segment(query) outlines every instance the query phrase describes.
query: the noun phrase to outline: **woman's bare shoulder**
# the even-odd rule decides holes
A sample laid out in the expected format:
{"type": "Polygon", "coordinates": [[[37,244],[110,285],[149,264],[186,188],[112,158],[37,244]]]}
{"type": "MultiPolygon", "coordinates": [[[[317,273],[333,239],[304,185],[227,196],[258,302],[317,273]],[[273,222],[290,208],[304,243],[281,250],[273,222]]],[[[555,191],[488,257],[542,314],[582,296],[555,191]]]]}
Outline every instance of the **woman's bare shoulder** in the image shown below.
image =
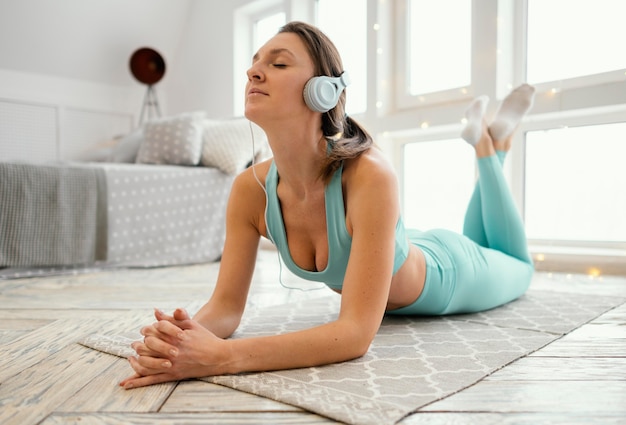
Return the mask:
{"type": "Polygon", "coordinates": [[[355,183],[358,186],[369,186],[373,185],[385,187],[396,186],[397,182],[397,178],[396,173],[393,167],[382,151],[378,147],[373,147],[357,157],[346,162],[344,168],[344,173],[347,178],[347,184],[355,183]]]}
{"type": "Polygon", "coordinates": [[[245,195],[250,195],[251,191],[254,192],[260,191],[262,193],[265,186],[265,182],[272,160],[271,158],[262,162],[253,165],[247,168],[235,177],[233,184],[233,191],[245,195]]]}
{"type": "Polygon", "coordinates": [[[272,160],[268,160],[248,168],[235,177],[230,194],[228,213],[229,217],[239,217],[247,221],[251,221],[258,227],[260,218],[264,214],[266,199],[264,190],[266,177],[272,160]]]}

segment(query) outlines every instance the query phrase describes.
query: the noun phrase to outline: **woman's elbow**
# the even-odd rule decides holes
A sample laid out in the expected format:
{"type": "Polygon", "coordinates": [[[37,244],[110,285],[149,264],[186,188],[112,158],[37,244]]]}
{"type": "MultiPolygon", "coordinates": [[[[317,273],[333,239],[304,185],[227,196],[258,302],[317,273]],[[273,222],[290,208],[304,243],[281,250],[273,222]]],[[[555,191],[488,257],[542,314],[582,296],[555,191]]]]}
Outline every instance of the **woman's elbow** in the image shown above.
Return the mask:
{"type": "Polygon", "coordinates": [[[371,332],[363,331],[353,333],[349,346],[349,351],[352,358],[358,358],[364,356],[368,352],[372,342],[376,334],[371,332]]]}
{"type": "Polygon", "coordinates": [[[371,344],[367,343],[369,344],[363,344],[356,346],[353,353],[353,357],[354,359],[359,358],[365,355],[369,350],[369,348],[371,344]]]}

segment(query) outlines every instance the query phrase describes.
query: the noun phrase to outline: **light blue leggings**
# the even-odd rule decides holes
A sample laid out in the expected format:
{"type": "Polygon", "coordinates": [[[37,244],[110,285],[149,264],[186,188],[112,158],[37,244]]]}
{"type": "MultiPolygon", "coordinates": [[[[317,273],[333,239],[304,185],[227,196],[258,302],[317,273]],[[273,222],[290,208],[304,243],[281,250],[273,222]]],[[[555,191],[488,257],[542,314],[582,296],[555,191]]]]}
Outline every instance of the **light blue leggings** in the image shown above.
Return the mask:
{"type": "Polygon", "coordinates": [[[407,230],[409,240],[423,251],[426,259],[426,279],[423,291],[419,298],[410,305],[387,313],[392,314],[415,315],[439,315],[476,312],[491,309],[520,297],[528,289],[534,270],[533,263],[528,251],[523,222],[516,208],[502,171],[505,153],[497,150],[497,155],[477,159],[479,178],[465,216],[463,235],[443,229],[437,229],[424,232],[416,230],[407,230]]]}

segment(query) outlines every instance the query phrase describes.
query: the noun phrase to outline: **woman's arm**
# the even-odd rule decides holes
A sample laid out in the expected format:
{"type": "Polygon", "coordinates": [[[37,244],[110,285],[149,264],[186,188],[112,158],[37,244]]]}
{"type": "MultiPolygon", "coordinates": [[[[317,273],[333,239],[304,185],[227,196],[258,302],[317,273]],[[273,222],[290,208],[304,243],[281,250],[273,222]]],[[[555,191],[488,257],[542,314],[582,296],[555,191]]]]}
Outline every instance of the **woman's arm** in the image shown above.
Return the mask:
{"type": "MultiPolygon", "coordinates": [[[[249,169],[235,178],[228,201],[226,216],[226,235],[220,268],[215,288],[210,299],[196,314],[193,322],[217,338],[226,338],[232,334],[238,326],[245,307],[252,276],[254,269],[260,236],[259,227],[259,218],[265,210],[265,196],[249,169]]],[[[170,350],[160,351],[154,347],[161,347],[160,340],[173,342],[156,328],[159,323],[169,322],[178,327],[183,323],[191,321],[186,312],[179,310],[177,314],[169,316],[160,311],[154,311],[158,323],[142,328],[142,334],[152,336],[141,341],[132,344],[142,361],[158,364],[171,364],[167,358],[171,356],[170,350]]],[[[163,381],[158,381],[145,383],[137,381],[139,374],[135,374],[119,383],[127,387],[140,386],[163,381]]]]}
{"type": "Polygon", "coordinates": [[[336,321],[308,329],[281,335],[231,340],[220,339],[205,328],[218,307],[209,305],[195,317],[203,324],[191,320],[180,322],[178,327],[167,321],[160,321],[154,329],[166,337],[147,338],[148,345],[169,359],[165,364],[162,359],[141,356],[139,361],[132,359],[131,363],[137,374],[143,376],[131,383],[135,386],[193,377],[243,372],[297,368],[333,363],[352,359],[365,354],[381,323],[387,301],[392,274],[395,239],[395,228],[399,215],[397,183],[392,171],[378,155],[364,155],[345,169],[347,224],[353,235],[350,259],[344,282],[340,314],[336,321]]]}
{"type": "Polygon", "coordinates": [[[194,319],[220,338],[227,338],[235,331],[238,326],[245,307],[255,265],[260,237],[259,222],[264,213],[265,207],[265,196],[252,174],[250,168],[236,178],[229,199],[226,215],[226,237],[216,286],[210,299],[195,315],[194,319]]]}
{"type": "Polygon", "coordinates": [[[377,150],[371,151],[348,164],[344,169],[345,181],[347,224],[352,236],[352,245],[349,262],[344,281],[340,314],[336,321],[309,329],[282,335],[228,341],[227,348],[230,360],[226,373],[306,367],[339,362],[359,357],[366,353],[379,328],[386,308],[393,270],[395,243],[395,230],[399,215],[399,202],[397,180],[391,167],[377,150]]]}

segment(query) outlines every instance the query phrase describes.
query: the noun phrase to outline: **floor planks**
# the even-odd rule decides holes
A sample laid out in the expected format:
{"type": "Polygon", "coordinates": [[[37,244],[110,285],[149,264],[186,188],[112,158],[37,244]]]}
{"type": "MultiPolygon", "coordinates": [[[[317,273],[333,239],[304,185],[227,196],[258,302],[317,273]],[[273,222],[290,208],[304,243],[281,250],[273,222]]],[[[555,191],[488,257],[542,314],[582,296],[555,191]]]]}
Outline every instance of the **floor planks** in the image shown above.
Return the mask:
{"type": "MultiPolygon", "coordinates": [[[[206,424],[325,424],[334,422],[291,406],[204,382],[190,381],[125,391],[116,384],[131,371],[125,360],[79,346],[75,341],[90,333],[119,333],[136,331],[141,325],[151,321],[152,308],[171,309],[182,305],[194,312],[210,294],[219,264],[154,269],[116,270],[72,276],[54,276],[0,281],[0,424],[124,424],[128,423],[165,424],[173,423],[206,424]]],[[[465,390],[425,407],[404,420],[402,424],[511,424],[515,423],[624,424],[626,416],[626,304],[608,312],[542,349],[505,367],[465,390]]],[[[279,271],[275,252],[261,250],[250,300],[250,306],[264,307],[327,294],[325,289],[309,292],[285,289],[276,283],[280,277],[287,286],[302,284],[286,271],[279,271]]],[[[626,297],[626,277],[591,278],[581,275],[552,274],[544,272],[536,274],[533,286],[543,290],[626,297]]]]}

